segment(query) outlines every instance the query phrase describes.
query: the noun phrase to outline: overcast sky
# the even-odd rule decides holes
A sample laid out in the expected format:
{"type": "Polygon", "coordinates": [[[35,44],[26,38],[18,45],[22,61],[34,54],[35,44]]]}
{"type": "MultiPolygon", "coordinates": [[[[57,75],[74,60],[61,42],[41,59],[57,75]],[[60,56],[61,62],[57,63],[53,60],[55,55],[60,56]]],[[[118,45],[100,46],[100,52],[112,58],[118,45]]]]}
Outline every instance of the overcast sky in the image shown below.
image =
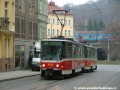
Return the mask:
{"type": "Polygon", "coordinates": [[[54,1],[56,5],[61,6],[62,6],[67,3],[73,4],[77,5],[86,3],[87,2],[91,0],[48,0],[48,2],[53,1],[54,1]]]}

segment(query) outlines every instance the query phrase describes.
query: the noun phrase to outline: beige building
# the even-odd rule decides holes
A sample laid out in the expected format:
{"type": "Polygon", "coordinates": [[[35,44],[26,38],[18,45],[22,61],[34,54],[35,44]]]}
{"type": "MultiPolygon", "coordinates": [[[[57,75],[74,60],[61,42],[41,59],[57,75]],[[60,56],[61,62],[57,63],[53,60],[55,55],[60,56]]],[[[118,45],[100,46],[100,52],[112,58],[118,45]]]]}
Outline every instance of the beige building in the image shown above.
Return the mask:
{"type": "Polygon", "coordinates": [[[14,69],[14,39],[15,23],[15,13],[14,0],[0,0],[0,72],[3,71],[10,71],[14,69]]]}
{"type": "Polygon", "coordinates": [[[61,30],[61,25],[59,21],[58,18],[59,18],[62,24],[63,23],[65,25],[62,32],[62,36],[66,37],[64,38],[68,38],[72,39],[73,37],[73,28],[74,30],[73,25],[73,16],[69,11],[66,15],[65,22],[64,20],[65,14],[63,13],[57,14],[57,15],[56,17],[56,14],[52,13],[53,10],[63,10],[63,9],[55,5],[55,4],[52,0],[50,3],[49,1],[48,10],[48,18],[47,33],[47,38],[55,37],[60,36],[61,30]],[[57,18],[57,16],[59,17],[57,18]]]}

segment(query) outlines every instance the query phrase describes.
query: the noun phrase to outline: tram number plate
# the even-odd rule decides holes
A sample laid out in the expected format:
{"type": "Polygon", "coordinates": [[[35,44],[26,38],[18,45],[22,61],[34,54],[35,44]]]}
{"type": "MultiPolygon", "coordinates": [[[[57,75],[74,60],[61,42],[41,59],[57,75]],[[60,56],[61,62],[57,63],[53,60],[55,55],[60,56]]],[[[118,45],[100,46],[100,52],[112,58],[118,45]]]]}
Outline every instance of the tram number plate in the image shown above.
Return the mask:
{"type": "Polygon", "coordinates": [[[53,66],[53,64],[48,64],[48,66],[53,66]]]}

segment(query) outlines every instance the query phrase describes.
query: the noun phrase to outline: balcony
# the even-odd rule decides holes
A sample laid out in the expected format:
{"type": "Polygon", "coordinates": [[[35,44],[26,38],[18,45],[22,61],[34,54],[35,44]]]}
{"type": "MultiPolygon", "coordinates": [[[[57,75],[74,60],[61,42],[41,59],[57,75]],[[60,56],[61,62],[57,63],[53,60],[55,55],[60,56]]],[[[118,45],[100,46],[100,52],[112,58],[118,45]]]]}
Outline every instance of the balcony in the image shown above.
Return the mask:
{"type": "Polygon", "coordinates": [[[0,20],[0,29],[4,30],[8,30],[9,29],[9,25],[10,23],[9,18],[1,17],[0,20]]]}

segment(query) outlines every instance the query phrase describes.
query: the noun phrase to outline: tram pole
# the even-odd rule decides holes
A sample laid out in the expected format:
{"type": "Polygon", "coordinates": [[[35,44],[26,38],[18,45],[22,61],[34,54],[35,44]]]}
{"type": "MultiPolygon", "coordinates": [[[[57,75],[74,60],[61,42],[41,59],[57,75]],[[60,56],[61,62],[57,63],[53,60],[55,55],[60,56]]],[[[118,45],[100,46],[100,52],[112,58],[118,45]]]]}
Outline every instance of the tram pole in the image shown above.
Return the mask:
{"type": "Polygon", "coordinates": [[[110,40],[109,36],[107,37],[107,41],[108,53],[108,61],[109,63],[110,55],[109,51],[110,45],[109,47],[110,42],[109,44],[110,40]]]}
{"type": "Polygon", "coordinates": [[[61,25],[61,28],[60,37],[63,38],[62,31],[63,33],[63,29],[65,25],[65,21],[66,15],[68,12],[67,10],[53,10],[53,12],[56,16],[61,25]],[[64,13],[65,14],[64,19],[64,23],[60,21],[59,16],[58,18],[57,11],[59,15],[59,13],[64,13]]]}

